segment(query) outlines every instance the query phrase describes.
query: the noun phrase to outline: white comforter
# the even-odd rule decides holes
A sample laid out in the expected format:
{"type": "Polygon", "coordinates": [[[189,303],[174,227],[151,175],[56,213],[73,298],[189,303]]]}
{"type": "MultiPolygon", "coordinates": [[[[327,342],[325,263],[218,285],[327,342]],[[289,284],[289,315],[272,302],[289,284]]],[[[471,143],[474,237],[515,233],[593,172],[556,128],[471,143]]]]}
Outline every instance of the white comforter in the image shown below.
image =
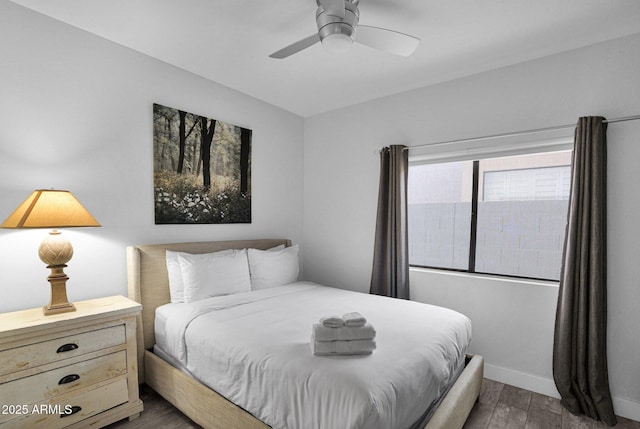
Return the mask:
{"type": "Polygon", "coordinates": [[[429,404],[445,390],[464,356],[471,337],[471,324],[468,318],[452,310],[424,304],[325,287],[306,282],[299,282],[286,286],[207,299],[188,304],[168,304],[157,311],[157,345],[179,362],[204,383],[274,428],[303,429],[319,428],[340,429],[408,428],[421,418],[429,404]],[[342,356],[320,357],[312,355],[310,344],[312,325],[324,316],[359,311],[375,327],[377,348],[371,356],[342,356]]]}

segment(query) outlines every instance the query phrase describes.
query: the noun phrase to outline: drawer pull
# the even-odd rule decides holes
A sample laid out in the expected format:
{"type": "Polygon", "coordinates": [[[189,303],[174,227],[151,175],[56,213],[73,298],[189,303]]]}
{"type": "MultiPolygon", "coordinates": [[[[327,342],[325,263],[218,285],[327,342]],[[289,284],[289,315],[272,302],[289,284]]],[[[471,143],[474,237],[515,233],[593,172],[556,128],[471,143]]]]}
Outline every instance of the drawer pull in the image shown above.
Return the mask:
{"type": "Polygon", "coordinates": [[[77,344],[73,343],[68,343],[61,346],[57,349],[57,353],[62,353],[78,349],[79,346],[77,344]]]}
{"type": "Polygon", "coordinates": [[[70,383],[80,379],[80,375],[76,374],[71,374],[66,376],[65,376],[59,380],[58,384],[61,385],[70,383]]]}
{"type": "Polygon", "coordinates": [[[70,412],[68,413],[61,414],[60,417],[61,418],[67,417],[72,415],[82,410],[83,409],[79,406],[72,406],[70,412]]]}

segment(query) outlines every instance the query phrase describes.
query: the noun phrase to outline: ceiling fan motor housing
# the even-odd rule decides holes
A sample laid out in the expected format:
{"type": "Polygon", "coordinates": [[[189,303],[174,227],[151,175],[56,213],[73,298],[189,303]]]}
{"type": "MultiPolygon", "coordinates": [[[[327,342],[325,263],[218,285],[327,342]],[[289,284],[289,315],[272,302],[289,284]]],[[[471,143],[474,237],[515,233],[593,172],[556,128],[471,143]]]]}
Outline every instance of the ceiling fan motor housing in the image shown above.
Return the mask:
{"type": "Polygon", "coordinates": [[[359,44],[386,52],[406,57],[412,54],[420,42],[418,38],[397,31],[376,27],[363,25],[359,26],[359,0],[316,0],[317,5],[316,18],[318,33],[307,37],[285,47],[273,53],[269,57],[280,59],[288,57],[310,47],[320,41],[325,49],[332,53],[340,54],[348,52],[356,39],[356,31],[359,44]]]}
{"type": "Polygon", "coordinates": [[[344,3],[345,7],[344,14],[344,18],[329,14],[322,6],[318,0],[317,0],[318,8],[316,12],[316,20],[318,29],[318,33],[321,41],[333,34],[341,34],[349,37],[354,41],[355,34],[355,30],[358,24],[359,19],[358,0],[351,1],[347,0],[344,3]]]}

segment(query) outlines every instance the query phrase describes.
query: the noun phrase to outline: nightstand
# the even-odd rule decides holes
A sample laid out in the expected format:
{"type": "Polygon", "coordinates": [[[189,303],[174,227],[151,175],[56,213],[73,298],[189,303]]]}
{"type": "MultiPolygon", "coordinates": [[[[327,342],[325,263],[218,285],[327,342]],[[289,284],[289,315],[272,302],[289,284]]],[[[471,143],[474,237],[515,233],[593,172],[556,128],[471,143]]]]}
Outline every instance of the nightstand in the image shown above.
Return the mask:
{"type": "Polygon", "coordinates": [[[71,428],[102,427],[127,417],[133,419],[142,411],[143,405],[139,397],[136,334],[136,316],[141,312],[141,305],[121,296],[74,302],[77,311],[44,317],[41,308],[0,314],[0,428],[71,428]]]}

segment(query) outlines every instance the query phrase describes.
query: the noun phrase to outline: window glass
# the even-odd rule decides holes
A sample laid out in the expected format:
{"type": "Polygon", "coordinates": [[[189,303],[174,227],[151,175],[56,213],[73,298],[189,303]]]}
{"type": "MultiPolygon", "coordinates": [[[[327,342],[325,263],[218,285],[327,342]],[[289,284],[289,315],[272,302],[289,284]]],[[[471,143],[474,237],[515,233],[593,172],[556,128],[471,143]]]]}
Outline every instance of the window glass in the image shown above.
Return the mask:
{"type": "Polygon", "coordinates": [[[559,279],[571,177],[571,150],[538,154],[504,157],[465,162],[411,165],[409,171],[409,257],[410,265],[530,278],[555,280],[559,279]],[[477,200],[477,213],[472,217],[472,203],[474,194],[477,200]],[[473,188],[475,163],[477,170],[477,189],[473,188]]]}
{"type": "Polygon", "coordinates": [[[545,279],[559,279],[570,187],[571,164],[571,152],[557,152],[552,153],[479,160],[480,185],[478,206],[475,272],[545,279]]]}
{"type": "Polygon", "coordinates": [[[483,201],[532,200],[547,200],[568,199],[570,188],[570,177],[571,173],[570,166],[555,167],[485,172],[483,176],[483,201]]]}
{"type": "Polygon", "coordinates": [[[408,200],[409,234],[409,259],[411,265],[459,269],[468,270],[469,256],[473,161],[419,165],[411,166],[409,170],[408,200]]]}

